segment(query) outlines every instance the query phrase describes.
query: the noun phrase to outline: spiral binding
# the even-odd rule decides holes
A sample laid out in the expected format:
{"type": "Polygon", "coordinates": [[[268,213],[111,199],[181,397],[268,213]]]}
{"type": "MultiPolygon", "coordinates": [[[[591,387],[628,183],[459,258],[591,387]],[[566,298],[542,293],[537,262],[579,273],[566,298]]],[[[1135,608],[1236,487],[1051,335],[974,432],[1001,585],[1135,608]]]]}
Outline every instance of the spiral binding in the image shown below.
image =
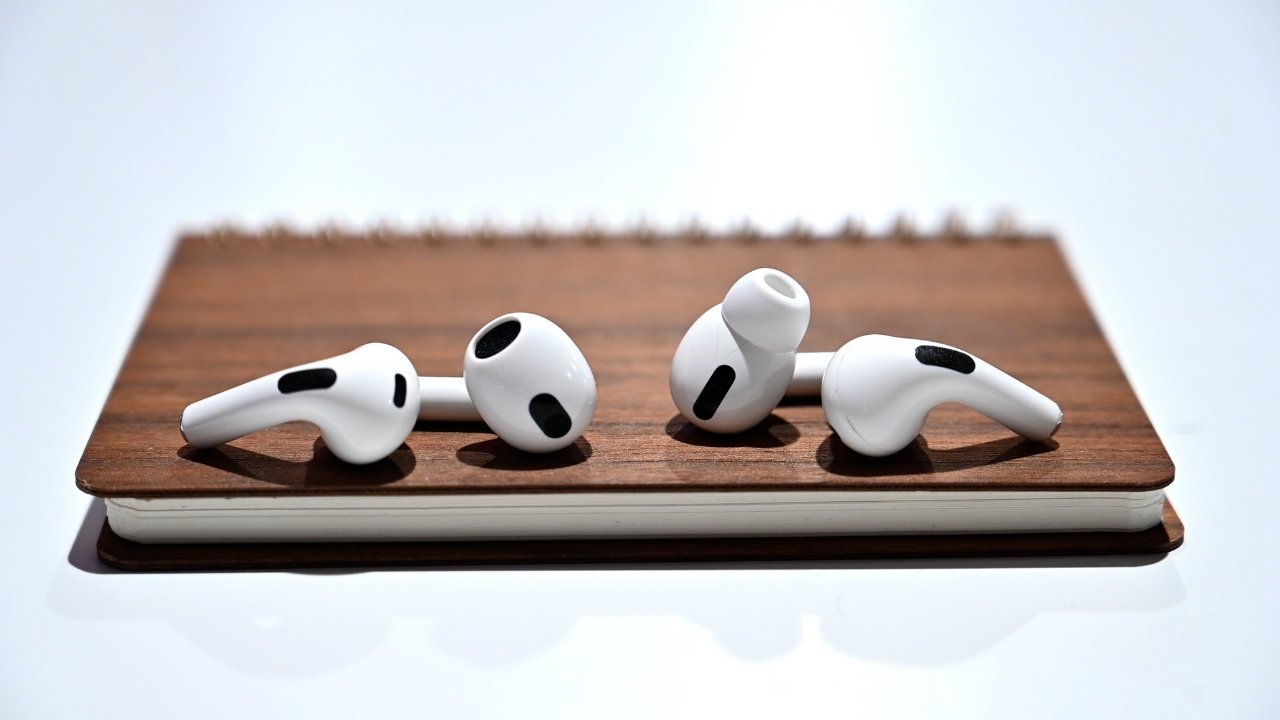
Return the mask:
{"type": "Polygon", "coordinates": [[[874,232],[854,216],[848,217],[832,229],[821,231],[798,219],[776,232],[764,231],[748,219],[721,229],[712,228],[695,218],[667,229],[644,219],[623,227],[612,227],[590,220],[575,225],[557,226],[538,220],[518,226],[506,226],[489,220],[462,226],[436,220],[413,229],[380,222],[361,230],[332,222],[307,230],[277,221],[257,230],[228,222],[203,230],[192,230],[181,233],[182,240],[206,243],[214,248],[250,245],[274,246],[366,244],[376,246],[409,243],[437,246],[467,243],[491,248],[519,244],[544,245],[571,243],[589,246],[623,243],[643,245],[734,243],[738,244],[777,243],[807,244],[922,243],[1023,242],[1050,239],[1049,233],[1026,230],[1011,211],[998,212],[989,226],[976,231],[961,212],[948,212],[938,227],[923,231],[910,213],[900,214],[884,231],[874,232]]]}

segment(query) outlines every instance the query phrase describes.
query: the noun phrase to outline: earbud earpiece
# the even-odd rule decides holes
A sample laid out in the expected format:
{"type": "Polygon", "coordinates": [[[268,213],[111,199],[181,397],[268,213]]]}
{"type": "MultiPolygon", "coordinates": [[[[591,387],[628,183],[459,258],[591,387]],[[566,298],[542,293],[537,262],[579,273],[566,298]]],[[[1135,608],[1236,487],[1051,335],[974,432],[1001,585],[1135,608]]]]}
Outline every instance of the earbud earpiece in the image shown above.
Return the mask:
{"type": "Polygon", "coordinates": [[[396,348],[382,343],[371,343],[339,356],[273,373],[189,405],[183,412],[180,430],[190,446],[208,448],[289,421],[307,421],[316,425],[330,450],[341,459],[354,464],[368,464],[384,458],[401,445],[412,430],[418,416],[420,397],[418,376],[408,358],[396,348]]]}
{"type": "Polygon", "coordinates": [[[929,412],[943,402],[959,402],[987,416],[1030,440],[1047,441],[1058,429],[1062,420],[1061,408],[1050,399],[993,366],[957,348],[930,342],[879,335],[868,335],[851,340],[833,355],[821,382],[822,403],[828,421],[847,447],[867,456],[886,456],[905,448],[919,433],[929,412]]]}
{"type": "Polygon", "coordinates": [[[732,285],[722,304],[714,306],[697,319],[684,336],[674,355],[670,379],[670,392],[679,411],[699,428],[722,433],[740,432],[757,424],[771,413],[791,385],[796,364],[796,350],[809,324],[810,300],[800,284],[786,274],[771,268],[760,268],[745,275],[732,285]]]}
{"type": "Polygon", "coordinates": [[[568,446],[581,436],[593,417],[596,404],[596,384],[591,369],[580,350],[560,327],[543,317],[528,313],[508,313],[486,324],[472,339],[465,354],[463,378],[420,378],[420,418],[426,420],[483,420],[496,434],[513,447],[530,452],[551,452],[568,446]]]}

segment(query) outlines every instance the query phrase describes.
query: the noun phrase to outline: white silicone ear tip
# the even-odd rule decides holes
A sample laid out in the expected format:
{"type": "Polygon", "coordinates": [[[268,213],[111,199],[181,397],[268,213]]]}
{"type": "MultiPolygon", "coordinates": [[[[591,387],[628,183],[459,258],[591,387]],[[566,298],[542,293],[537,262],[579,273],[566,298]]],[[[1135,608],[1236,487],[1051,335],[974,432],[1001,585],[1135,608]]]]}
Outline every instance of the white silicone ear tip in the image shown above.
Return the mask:
{"type": "Polygon", "coordinates": [[[797,349],[807,329],[810,318],[810,299],[798,282],[783,272],[770,268],[760,268],[744,275],[729,290],[722,305],[722,312],[725,323],[736,333],[754,345],[773,352],[791,352],[797,349]]]}
{"type": "Polygon", "coordinates": [[[477,411],[494,432],[510,445],[527,452],[551,452],[569,446],[581,435],[593,417],[596,404],[596,387],[594,377],[583,354],[564,331],[546,318],[528,313],[510,313],[492,321],[480,330],[469,344],[464,362],[464,382],[477,411]]]}

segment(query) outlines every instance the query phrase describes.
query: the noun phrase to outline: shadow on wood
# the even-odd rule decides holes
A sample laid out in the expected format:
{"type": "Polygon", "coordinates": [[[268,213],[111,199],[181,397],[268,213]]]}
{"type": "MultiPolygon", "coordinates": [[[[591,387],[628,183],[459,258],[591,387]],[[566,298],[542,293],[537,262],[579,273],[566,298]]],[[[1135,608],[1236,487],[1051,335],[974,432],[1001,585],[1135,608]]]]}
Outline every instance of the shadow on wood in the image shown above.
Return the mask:
{"type": "Polygon", "coordinates": [[[731,448],[736,447],[767,448],[783,447],[794,443],[799,437],[799,430],[791,423],[775,415],[770,415],[760,423],[740,433],[726,434],[713,433],[699,428],[687,420],[683,415],[677,414],[670,419],[664,428],[667,435],[676,440],[685,444],[703,447],[731,448]]]}
{"type": "Polygon", "coordinates": [[[816,463],[825,470],[834,474],[851,477],[867,477],[927,474],[962,470],[995,464],[1048,452],[1057,448],[1058,444],[1051,440],[1046,443],[1031,441],[1017,436],[1007,437],[966,446],[946,449],[930,449],[923,437],[919,435],[903,450],[885,457],[871,457],[859,454],[846,445],[833,433],[819,445],[815,455],[816,463]]]}
{"type": "Polygon", "coordinates": [[[414,427],[414,432],[451,433],[492,433],[487,424],[481,421],[451,421],[429,420],[418,420],[414,427]]]}
{"type": "Polygon", "coordinates": [[[502,470],[543,470],[564,468],[586,462],[591,456],[593,451],[590,443],[583,437],[579,437],[573,444],[560,450],[549,453],[529,453],[513,447],[501,439],[492,439],[463,446],[455,453],[460,462],[477,467],[502,470]]]}
{"type": "Polygon", "coordinates": [[[388,457],[366,465],[354,465],[339,459],[327,448],[322,439],[316,438],[313,457],[306,461],[287,460],[229,445],[221,445],[215,448],[198,449],[186,444],[176,454],[185,460],[275,485],[312,488],[333,487],[348,488],[352,485],[383,485],[399,480],[409,475],[416,466],[416,459],[408,446],[403,444],[388,457]]]}

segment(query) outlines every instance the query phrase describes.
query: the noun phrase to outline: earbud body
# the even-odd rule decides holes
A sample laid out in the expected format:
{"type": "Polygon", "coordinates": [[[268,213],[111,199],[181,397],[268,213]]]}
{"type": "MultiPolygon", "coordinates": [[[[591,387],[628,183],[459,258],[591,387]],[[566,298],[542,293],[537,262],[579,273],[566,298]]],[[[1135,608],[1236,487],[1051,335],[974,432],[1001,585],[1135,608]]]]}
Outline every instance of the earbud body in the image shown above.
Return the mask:
{"type": "Polygon", "coordinates": [[[707,311],[691,326],[678,347],[673,360],[670,381],[671,395],[680,413],[697,426],[713,432],[732,433],[743,431],[761,422],[774,410],[790,384],[796,360],[796,352],[773,352],[753,345],[737,334],[724,322],[719,304],[707,311]]]}
{"type": "Polygon", "coordinates": [[[867,456],[885,456],[903,449],[918,435],[931,409],[944,402],[959,402],[987,416],[1030,440],[1046,441],[1058,430],[1062,420],[1061,408],[1050,399],[997,368],[957,348],[926,341],[869,334],[850,341],[832,356],[821,382],[822,405],[829,423],[847,447],[867,456]]]}
{"type": "Polygon", "coordinates": [[[183,412],[180,429],[190,446],[208,448],[285,422],[304,421],[316,424],[332,454],[349,463],[365,465],[386,457],[402,444],[413,428],[419,413],[420,394],[417,374],[408,358],[396,348],[382,343],[370,343],[338,356],[286,369],[257,379],[189,405],[183,412]]]}
{"type": "Polygon", "coordinates": [[[810,300],[800,284],[785,274],[770,268],[761,268],[744,275],[730,289],[723,303],[704,312],[687,331],[676,350],[670,376],[670,392],[677,409],[694,425],[713,432],[732,433],[743,431],[761,422],[774,410],[792,382],[796,361],[796,350],[809,324],[810,300]]]}
{"type": "Polygon", "coordinates": [[[573,443],[590,423],[595,411],[597,396],[594,376],[582,352],[563,330],[546,318],[530,313],[508,313],[486,324],[469,343],[464,360],[463,379],[466,391],[478,414],[495,433],[512,446],[528,452],[543,453],[561,449],[573,443]]]}

